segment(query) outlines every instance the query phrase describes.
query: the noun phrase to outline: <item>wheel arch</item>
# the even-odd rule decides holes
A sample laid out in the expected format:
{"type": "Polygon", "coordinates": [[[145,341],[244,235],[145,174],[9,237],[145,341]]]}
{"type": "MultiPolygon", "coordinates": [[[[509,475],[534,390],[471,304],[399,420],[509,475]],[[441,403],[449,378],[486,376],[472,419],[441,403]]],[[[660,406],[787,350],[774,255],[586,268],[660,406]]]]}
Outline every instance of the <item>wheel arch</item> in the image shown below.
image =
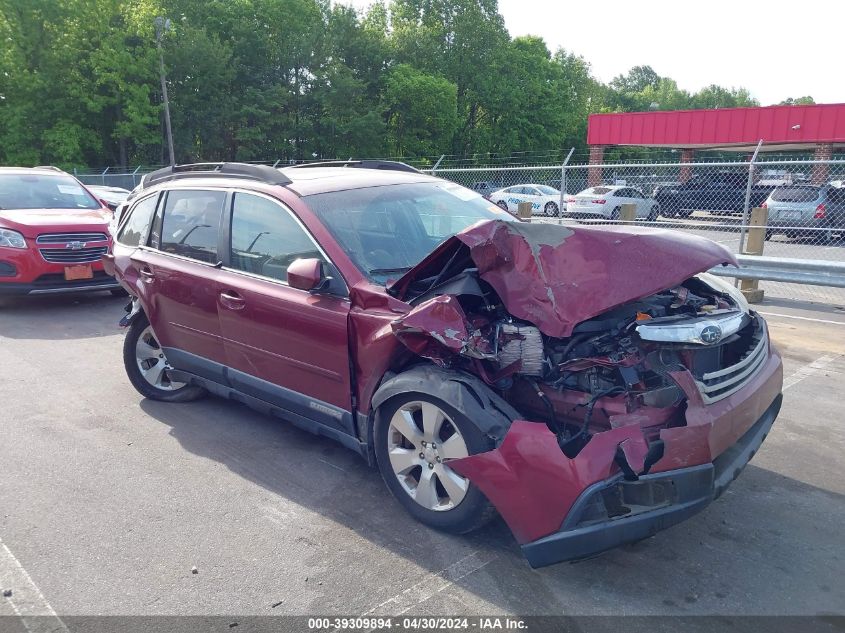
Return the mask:
{"type": "Polygon", "coordinates": [[[512,421],[521,417],[518,411],[497,394],[485,383],[477,377],[467,373],[445,369],[429,364],[416,366],[386,379],[375,392],[372,398],[368,437],[372,448],[373,428],[382,406],[398,396],[410,393],[416,393],[433,397],[443,401],[472,421],[484,433],[490,437],[498,444],[504,436],[512,421]]]}
{"type": "Polygon", "coordinates": [[[124,308],[127,314],[122,317],[118,325],[123,328],[127,328],[131,326],[134,321],[141,315],[146,315],[146,312],[138,296],[130,295],[130,301],[124,308]]]}

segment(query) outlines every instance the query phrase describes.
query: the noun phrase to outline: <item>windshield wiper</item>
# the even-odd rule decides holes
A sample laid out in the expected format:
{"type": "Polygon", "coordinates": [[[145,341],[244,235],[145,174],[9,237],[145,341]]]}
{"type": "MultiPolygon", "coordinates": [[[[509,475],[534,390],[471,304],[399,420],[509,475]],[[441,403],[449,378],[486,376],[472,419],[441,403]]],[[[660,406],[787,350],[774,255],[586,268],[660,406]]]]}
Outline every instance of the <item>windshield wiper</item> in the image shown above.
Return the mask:
{"type": "Polygon", "coordinates": [[[372,269],[367,272],[370,274],[390,274],[403,273],[407,272],[413,268],[412,266],[404,266],[406,267],[386,268],[380,268],[372,269]]]}

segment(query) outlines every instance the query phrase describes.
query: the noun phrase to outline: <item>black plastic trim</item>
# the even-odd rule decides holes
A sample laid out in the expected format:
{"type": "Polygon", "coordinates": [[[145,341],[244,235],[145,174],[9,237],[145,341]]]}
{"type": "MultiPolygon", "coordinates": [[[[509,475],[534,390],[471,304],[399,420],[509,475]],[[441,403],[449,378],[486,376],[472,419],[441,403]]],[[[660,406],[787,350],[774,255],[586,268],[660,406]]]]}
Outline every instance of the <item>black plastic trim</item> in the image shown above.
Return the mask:
{"type": "Polygon", "coordinates": [[[349,160],[325,161],[299,164],[290,167],[290,169],[316,168],[323,167],[342,167],[399,171],[414,173],[422,173],[421,171],[405,163],[397,161],[377,160],[366,159],[362,160],[349,160]]]}
{"type": "Polygon", "coordinates": [[[337,433],[351,437],[356,443],[352,412],[295,391],[286,388],[183,350],[167,347],[163,347],[164,352],[171,366],[181,375],[210,380],[230,391],[262,401],[271,406],[332,430],[332,436],[337,433]]]}
{"type": "Polygon", "coordinates": [[[267,165],[258,165],[243,163],[199,163],[165,167],[145,175],[142,179],[140,188],[144,189],[160,183],[179,179],[216,177],[237,178],[262,182],[273,185],[288,185],[293,182],[280,171],[267,165]]]}

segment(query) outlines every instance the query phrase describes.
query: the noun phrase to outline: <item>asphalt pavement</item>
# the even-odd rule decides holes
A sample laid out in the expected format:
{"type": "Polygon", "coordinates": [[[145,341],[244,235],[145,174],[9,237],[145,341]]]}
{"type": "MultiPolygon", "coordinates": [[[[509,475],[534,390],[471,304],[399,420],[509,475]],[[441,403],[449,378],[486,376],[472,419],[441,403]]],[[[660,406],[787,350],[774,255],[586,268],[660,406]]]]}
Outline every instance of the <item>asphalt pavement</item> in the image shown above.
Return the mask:
{"type": "Polygon", "coordinates": [[[699,515],[648,540],[581,562],[531,570],[501,520],[468,537],[447,536],[416,524],[389,495],[378,474],[343,447],[232,403],[212,398],[189,404],[164,404],[141,399],[126,379],[121,360],[122,331],[117,328],[124,301],[102,293],[83,296],[0,300],[0,585],[14,590],[10,597],[0,597],[0,614],[80,615],[277,614],[643,614],[802,615],[845,614],[845,583],[841,582],[845,552],[845,479],[842,475],[845,440],[840,406],[845,384],[845,313],[837,308],[770,299],[758,307],[769,319],[773,340],[785,356],[786,383],[783,409],[767,442],[728,492],[699,515]]]}

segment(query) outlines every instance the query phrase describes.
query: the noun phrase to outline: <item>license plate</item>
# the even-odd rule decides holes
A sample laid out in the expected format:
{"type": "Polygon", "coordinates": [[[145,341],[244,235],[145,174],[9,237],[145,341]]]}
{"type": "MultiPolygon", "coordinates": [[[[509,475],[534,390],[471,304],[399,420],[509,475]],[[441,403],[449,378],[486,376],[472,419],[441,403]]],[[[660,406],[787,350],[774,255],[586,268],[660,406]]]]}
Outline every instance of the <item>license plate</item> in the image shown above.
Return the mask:
{"type": "Polygon", "coordinates": [[[64,271],[65,280],[69,281],[91,279],[93,278],[93,270],[91,264],[87,264],[83,265],[78,265],[66,267],[64,271]]]}
{"type": "Polygon", "coordinates": [[[801,220],[801,211],[781,211],[779,215],[780,219],[787,220],[801,220]]]}

